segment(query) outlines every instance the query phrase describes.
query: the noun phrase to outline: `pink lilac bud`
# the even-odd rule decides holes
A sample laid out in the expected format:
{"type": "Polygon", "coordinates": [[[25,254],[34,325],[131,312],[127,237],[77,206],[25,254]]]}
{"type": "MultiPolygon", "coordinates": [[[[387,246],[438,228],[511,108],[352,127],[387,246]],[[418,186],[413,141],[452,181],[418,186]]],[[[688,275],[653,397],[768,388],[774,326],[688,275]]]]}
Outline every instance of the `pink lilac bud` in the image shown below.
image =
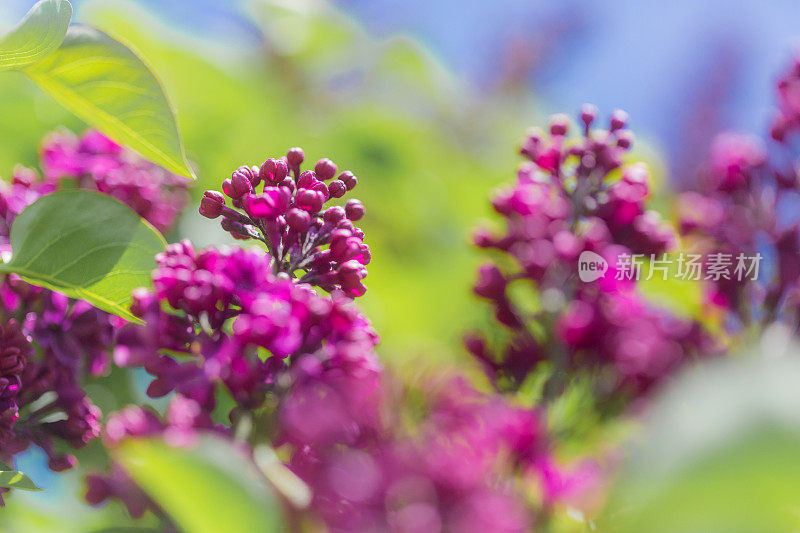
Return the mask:
{"type": "Polygon", "coordinates": [[[624,111],[619,109],[615,109],[612,113],[610,121],[610,131],[615,132],[624,128],[627,124],[629,118],[627,113],[624,111]]]}
{"type": "Polygon", "coordinates": [[[357,178],[352,172],[348,171],[344,171],[339,175],[338,180],[342,181],[345,185],[348,191],[354,189],[357,184],[357,178]]]}
{"type": "Polygon", "coordinates": [[[308,212],[297,208],[292,208],[287,214],[286,219],[287,223],[294,231],[303,232],[309,228],[311,221],[311,217],[308,212]]]}
{"type": "Polygon", "coordinates": [[[365,213],[365,209],[362,203],[355,199],[351,199],[346,203],[345,208],[345,212],[348,219],[355,222],[359,220],[363,217],[365,213]]]}
{"type": "Polygon", "coordinates": [[[569,120],[567,116],[562,114],[554,115],[550,118],[550,131],[551,135],[556,136],[564,136],[567,134],[569,125],[569,120]]]}
{"type": "Polygon", "coordinates": [[[205,191],[204,196],[201,200],[199,211],[204,216],[211,219],[216,218],[221,215],[223,207],[225,206],[224,196],[220,192],[211,190],[213,191],[205,191]]]}
{"type": "Polygon", "coordinates": [[[297,187],[303,189],[310,188],[317,182],[316,175],[313,171],[303,171],[297,180],[297,187]]]}
{"type": "Polygon", "coordinates": [[[323,158],[318,161],[315,166],[314,170],[320,180],[326,181],[332,179],[335,175],[337,170],[337,166],[331,160],[327,158],[323,158]]]}
{"type": "Polygon", "coordinates": [[[259,173],[260,179],[264,180],[265,182],[273,185],[279,183],[287,177],[289,170],[287,162],[282,159],[269,158],[261,165],[259,173]]]}
{"type": "Polygon", "coordinates": [[[291,149],[287,152],[287,161],[289,165],[293,168],[298,168],[304,162],[305,156],[304,152],[300,147],[296,147],[291,149]]]}
{"type": "Polygon", "coordinates": [[[241,172],[237,171],[232,174],[230,192],[229,197],[238,199],[247,194],[251,193],[253,190],[252,184],[248,176],[241,172]]]}
{"type": "Polygon", "coordinates": [[[331,197],[336,198],[341,198],[345,194],[347,190],[346,186],[343,181],[337,179],[332,181],[328,186],[328,189],[331,197]]]}

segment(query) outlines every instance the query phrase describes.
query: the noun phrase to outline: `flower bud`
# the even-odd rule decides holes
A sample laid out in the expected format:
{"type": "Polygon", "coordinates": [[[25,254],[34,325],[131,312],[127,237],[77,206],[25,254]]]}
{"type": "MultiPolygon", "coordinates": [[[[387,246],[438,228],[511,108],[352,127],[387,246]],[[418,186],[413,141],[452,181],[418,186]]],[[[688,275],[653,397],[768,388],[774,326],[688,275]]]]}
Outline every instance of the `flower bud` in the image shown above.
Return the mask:
{"type": "Polygon", "coordinates": [[[289,169],[287,163],[282,159],[269,158],[260,166],[259,177],[269,184],[277,184],[287,177],[289,169]]]}
{"type": "Polygon", "coordinates": [[[331,160],[327,158],[323,158],[318,161],[315,166],[315,171],[320,180],[326,181],[333,178],[337,170],[337,166],[331,160]]]}
{"type": "Polygon", "coordinates": [[[345,208],[345,212],[348,219],[352,221],[358,221],[363,217],[365,213],[365,209],[363,205],[360,201],[355,199],[351,199],[346,203],[345,208]]]}
{"type": "Polygon", "coordinates": [[[210,191],[205,191],[204,196],[201,200],[199,211],[201,215],[211,219],[217,218],[220,215],[225,204],[224,196],[217,191],[209,190],[210,191]]]}
{"type": "Polygon", "coordinates": [[[357,184],[357,179],[353,173],[349,171],[344,171],[339,175],[338,179],[344,183],[348,191],[352,190],[357,184]]]}
{"type": "Polygon", "coordinates": [[[298,191],[295,201],[296,207],[314,213],[320,211],[324,203],[324,199],[321,193],[317,191],[309,189],[302,189],[298,191]]]}
{"type": "Polygon", "coordinates": [[[299,177],[297,181],[297,187],[303,189],[309,189],[319,180],[317,180],[315,172],[311,171],[304,171],[299,177]]]}
{"type": "Polygon", "coordinates": [[[550,117],[550,131],[551,135],[560,137],[566,135],[568,130],[569,120],[567,116],[563,114],[555,114],[550,117]]]}
{"type": "Polygon", "coordinates": [[[614,132],[621,129],[625,127],[629,118],[628,114],[624,111],[619,109],[615,109],[612,113],[610,121],[610,131],[614,132]]]}
{"type": "Polygon", "coordinates": [[[287,153],[287,161],[289,165],[293,168],[298,168],[300,164],[304,161],[305,157],[304,151],[300,147],[296,147],[290,149],[287,153]]]}
{"type": "Polygon", "coordinates": [[[311,221],[311,215],[306,211],[296,208],[291,208],[286,215],[286,222],[291,229],[297,232],[303,232],[309,228],[311,221]]]}
{"type": "Polygon", "coordinates": [[[335,198],[339,198],[343,196],[347,190],[346,186],[343,181],[337,179],[330,182],[328,186],[328,190],[331,197],[335,198]]]}
{"type": "Polygon", "coordinates": [[[231,198],[240,198],[246,194],[251,193],[253,190],[252,184],[248,176],[241,172],[233,172],[231,179],[231,198]]]}
{"type": "Polygon", "coordinates": [[[587,130],[592,122],[594,121],[597,115],[598,111],[597,107],[591,104],[585,104],[581,107],[580,118],[584,124],[587,130]]]}
{"type": "Polygon", "coordinates": [[[335,224],[346,217],[344,208],[340,206],[332,206],[326,210],[323,214],[323,219],[327,222],[331,224],[335,224]]]}

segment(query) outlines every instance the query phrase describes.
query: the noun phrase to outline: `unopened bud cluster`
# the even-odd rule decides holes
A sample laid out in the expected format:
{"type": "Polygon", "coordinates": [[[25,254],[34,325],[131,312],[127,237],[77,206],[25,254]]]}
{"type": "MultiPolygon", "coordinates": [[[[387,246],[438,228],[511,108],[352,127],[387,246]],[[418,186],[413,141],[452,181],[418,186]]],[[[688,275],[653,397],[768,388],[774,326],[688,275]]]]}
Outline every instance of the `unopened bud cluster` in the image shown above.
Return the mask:
{"type": "Polygon", "coordinates": [[[301,148],[292,148],[285,157],[268,159],[260,166],[240,166],[222,185],[222,192],[211,190],[205,192],[199,210],[202,215],[212,219],[222,217],[221,226],[237,239],[257,239],[265,244],[272,259],[271,267],[274,274],[282,273],[303,282],[319,286],[328,291],[341,290],[350,297],[362,296],[367,291],[363,281],[367,273],[366,266],[371,258],[369,248],[364,242],[364,232],[353,224],[366,214],[362,202],[353,198],[343,205],[326,205],[329,201],[341,198],[356,186],[358,180],[351,171],[338,172],[337,164],[326,158],[317,161],[313,170],[300,171],[306,155],[301,148]],[[232,207],[225,205],[228,198],[232,207]]]}

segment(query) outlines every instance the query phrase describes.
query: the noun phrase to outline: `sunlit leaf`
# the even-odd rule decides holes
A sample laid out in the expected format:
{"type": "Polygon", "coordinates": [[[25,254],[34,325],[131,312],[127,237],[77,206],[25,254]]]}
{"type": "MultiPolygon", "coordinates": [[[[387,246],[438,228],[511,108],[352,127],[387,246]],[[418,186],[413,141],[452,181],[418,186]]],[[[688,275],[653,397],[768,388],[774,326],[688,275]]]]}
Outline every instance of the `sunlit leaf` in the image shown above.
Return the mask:
{"type": "Polygon", "coordinates": [[[179,175],[194,177],[185,156],[173,110],[158,79],[146,63],[127,46],[98,30],[89,27],[71,26],[60,48],[48,57],[24,70],[31,79],[77,116],[121,143],[137,151],[150,160],[179,175]]]}
{"type": "Polygon", "coordinates": [[[0,462],[0,487],[7,488],[11,488],[29,491],[42,491],[28,476],[21,472],[15,470],[4,463],[0,462]]]}
{"type": "Polygon", "coordinates": [[[254,465],[238,453],[228,441],[215,437],[207,436],[202,438],[196,447],[189,449],[172,447],[160,440],[142,439],[131,439],[123,443],[115,452],[115,456],[135,481],[158,503],[183,531],[190,533],[218,533],[222,531],[234,531],[238,533],[258,533],[286,531],[281,511],[273,492],[265,481],[254,473],[254,465]]]}
{"type": "Polygon", "coordinates": [[[72,14],[72,8],[68,0],[42,0],[33,6],[24,19],[9,33],[0,39],[0,70],[21,68],[32,64],[54,52],[64,40],[72,14]]]}
{"type": "Polygon", "coordinates": [[[15,220],[11,229],[11,246],[13,253],[10,263],[0,264],[0,271],[16,273],[30,283],[57,291],[72,297],[86,300],[101,309],[133,321],[137,320],[129,311],[132,290],[150,284],[150,275],[155,266],[155,255],[164,250],[165,241],[157,231],[128,207],[110,196],[91,191],[76,189],[56,192],[42,197],[24,210],[15,220]]]}

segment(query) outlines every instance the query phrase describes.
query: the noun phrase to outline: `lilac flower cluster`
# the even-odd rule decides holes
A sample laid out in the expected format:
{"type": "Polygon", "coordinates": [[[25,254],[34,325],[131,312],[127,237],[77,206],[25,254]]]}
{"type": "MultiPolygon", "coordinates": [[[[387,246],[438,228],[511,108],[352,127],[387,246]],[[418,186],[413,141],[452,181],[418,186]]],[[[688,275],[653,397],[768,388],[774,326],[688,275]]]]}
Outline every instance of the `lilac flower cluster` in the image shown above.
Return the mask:
{"type": "MultiPolygon", "coordinates": [[[[293,367],[314,368],[325,375],[344,375],[359,383],[374,382],[382,369],[373,350],[379,339],[368,322],[354,307],[351,300],[337,290],[328,297],[319,296],[310,285],[272,273],[271,260],[262,250],[232,247],[195,250],[188,240],[172,245],[156,257],[159,266],[153,274],[154,291],[137,290],[131,311],[144,321],[144,325],[128,324],[119,331],[113,360],[120,366],[145,368],[154,378],[146,391],[153,398],[173,393],[171,406],[163,422],[152,413],[134,406],[111,418],[106,427],[106,443],[111,445],[126,436],[157,435],[174,445],[190,444],[195,433],[213,430],[226,435],[245,416],[265,406],[269,397],[282,397],[291,386],[287,380],[293,367]],[[220,394],[228,394],[236,403],[229,415],[230,425],[223,428],[212,427],[210,416],[220,394]]],[[[109,474],[90,477],[87,501],[96,504],[113,497],[122,499],[134,516],[154,507],[117,466],[109,474]]],[[[319,415],[306,410],[309,423],[319,415]]],[[[335,424],[338,420],[326,419],[324,424],[335,424]]]]}
{"type": "Polygon", "coordinates": [[[252,409],[260,405],[287,364],[305,354],[314,354],[324,365],[344,368],[356,375],[374,373],[380,368],[371,350],[378,340],[367,320],[339,292],[326,299],[316,294],[312,287],[272,273],[269,258],[262,251],[231,248],[195,250],[187,240],[173,245],[157,257],[158,267],[153,276],[155,291],[138,290],[134,295],[133,312],[145,322],[144,326],[128,324],[119,333],[113,359],[121,366],[143,367],[155,377],[148,390],[150,396],[161,397],[175,390],[210,411],[215,406],[215,387],[223,385],[242,409],[252,409]],[[182,355],[181,361],[163,351],[182,355]]]}
{"type": "Polygon", "coordinates": [[[695,190],[681,194],[677,201],[680,230],[693,250],[702,254],[723,253],[732,257],[766,255],[774,265],[771,271],[762,268],[757,280],[741,280],[725,277],[707,282],[707,302],[729,316],[728,325],[739,329],[780,319],[787,321],[796,328],[800,321],[800,237],[800,227],[796,218],[788,223],[779,216],[800,191],[797,144],[800,131],[800,60],[795,62],[778,83],[778,99],[779,109],[771,130],[770,147],[756,136],[727,133],[719,135],[713,142],[706,163],[701,169],[695,190]]]}
{"type": "MultiPolygon", "coordinates": [[[[228,206],[214,191],[206,192],[200,209],[207,217],[223,216],[223,225],[239,237],[246,235],[264,241],[267,251],[229,247],[197,250],[187,240],[170,246],[157,259],[152,291],[136,290],[131,310],[144,324],[126,324],[118,333],[113,361],[123,367],[142,367],[154,377],[147,390],[151,398],[172,394],[172,401],[164,419],[148,410],[133,406],[109,418],[103,442],[112,447],[122,439],[155,435],[176,446],[190,445],[200,432],[239,436],[240,421],[263,415],[271,421],[273,440],[293,471],[312,488],[312,512],[333,530],[435,531],[442,528],[469,531],[526,531],[552,502],[569,499],[592,485],[596,477],[594,466],[570,473],[555,464],[542,412],[508,406],[501,397],[482,395],[458,380],[439,393],[431,414],[414,433],[401,428],[402,405],[391,395],[392,379],[383,373],[374,349],[379,338],[349,298],[364,292],[338,277],[350,260],[364,266],[370,258],[361,233],[351,225],[364,212],[354,203],[322,210],[324,186],[337,191],[337,179],[326,186],[314,176],[331,179],[336,167],[326,159],[317,164],[314,173],[300,173],[301,152],[294,148],[285,159],[269,160],[259,169],[242,167],[223,186],[234,207],[244,207],[246,215],[228,206]],[[211,416],[222,394],[235,401],[225,426],[214,426],[211,416]],[[533,508],[526,502],[520,477],[532,480],[541,496],[533,508]],[[254,206],[274,206],[281,197],[279,208],[268,216],[254,206]],[[266,185],[259,196],[252,187],[263,181],[275,184],[278,178],[282,186],[266,185]],[[314,206],[299,208],[310,196],[303,191],[314,191],[314,206]],[[300,216],[314,221],[299,227],[290,222],[300,216]],[[312,285],[331,291],[327,297],[317,293],[312,285]],[[297,268],[307,273],[296,278],[297,268]]],[[[110,498],[122,499],[134,517],[158,508],[117,465],[109,473],[88,478],[87,501],[96,505],[110,498]]],[[[249,445],[257,445],[263,434],[249,435],[249,445]]]]}
{"type": "Polygon", "coordinates": [[[570,472],[554,465],[542,412],[509,406],[502,398],[480,394],[459,378],[448,382],[441,391],[426,390],[431,397],[430,412],[411,435],[395,429],[402,426],[397,409],[381,397],[379,385],[340,374],[321,377],[319,373],[305,369],[296,375],[297,383],[279,406],[280,441],[295,449],[289,466],[313,488],[312,508],[332,531],[415,531],[514,532],[529,531],[536,520],[543,520],[551,503],[569,501],[593,487],[597,480],[597,467],[587,462],[570,472]],[[535,505],[526,504],[523,492],[532,489],[537,496],[535,505]]]}
{"type": "Polygon", "coordinates": [[[492,302],[496,319],[507,328],[511,339],[503,346],[492,346],[484,336],[470,334],[465,341],[470,352],[479,359],[500,388],[517,388],[543,360],[553,363],[555,371],[549,387],[550,394],[558,394],[567,374],[581,369],[602,368],[603,382],[599,384],[601,395],[616,393],[641,394],[684,360],[709,345],[700,325],[649,305],[639,293],[633,280],[616,281],[613,268],[598,280],[584,283],[578,280],[578,259],[582,252],[593,252],[614,266],[621,254],[660,254],[676,247],[674,232],[655,211],[646,209],[650,191],[648,169],[642,164],[623,165],[623,155],[631,146],[632,136],[626,128],[626,115],[620,111],[613,112],[608,129],[594,128],[596,109],[586,105],[579,114],[582,131],[578,138],[568,138],[568,119],[560,114],[551,119],[549,137],[534,129],[523,143],[521,152],[528,160],[519,167],[516,185],[497,192],[492,201],[495,210],[505,218],[506,230],[499,235],[485,229],[477,232],[474,239],[478,247],[502,251],[509,259],[500,266],[490,263],[479,268],[475,294],[492,302]],[[539,306],[530,304],[530,286],[538,293],[539,306]]]}
{"type": "MultiPolygon", "coordinates": [[[[73,300],[56,293],[30,285],[14,274],[4,276],[0,285],[0,315],[5,322],[4,361],[0,365],[2,369],[3,427],[0,431],[0,460],[12,462],[13,456],[33,445],[40,447],[48,456],[50,468],[55,471],[66,470],[76,464],[73,456],[57,450],[56,439],[77,450],[100,435],[100,413],[82,389],[86,377],[104,375],[109,371],[111,348],[116,330],[124,321],[97,309],[84,301],[73,300]]],[[[138,211],[160,229],[169,229],[187,197],[187,183],[182,178],[169,174],[116,144],[98,132],[90,131],[79,139],[68,134],[53,134],[43,143],[42,154],[43,178],[33,170],[17,167],[10,182],[2,184],[0,191],[0,253],[10,253],[10,229],[15,218],[29,205],[42,196],[58,190],[65,179],[71,179],[80,187],[98,190],[116,197],[138,211]]]]}
{"type": "Polygon", "coordinates": [[[371,260],[369,248],[363,241],[365,233],[353,224],[364,216],[365,210],[360,201],[350,198],[343,207],[336,205],[325,208],[326,201],[342,197],[356,186],[357,179],[351,171],[343,171],[337,175],[337,165],[327,158],[317,161],[313,170],[300,171],[305,155],[301,148],[292,148],[285,157],[267,159],[260,167],[240,166],[222,185],[222,192],[210,190],[205,192],[199,210],[202,215],[212,219],[222,216],[221,226],[237,239],[257,239],[265,244],[272,259],[272,273],[281,273],[329,291],[340,290],[351,297],[362,296],[366,290],[363,281],[367,274],[366,266],[371,260]],[[226,197],[230,199],[233,208],[226,206],[226,197]]]}
{"type": "Polygon", "coordinates": [[[98,191],[114,197],[127,205],[162,232],[169,231],[174,225],[178,215],[187,204],[189,180],[173,174],[142,158],[133,152],[119,145],[98,131],[90,129],[79,138],[69,133],[54,133],[47,137],[41,147],[41,162],[45,180],[55,183],[64,179],[74,180],[78,187],[98,191]]]}

